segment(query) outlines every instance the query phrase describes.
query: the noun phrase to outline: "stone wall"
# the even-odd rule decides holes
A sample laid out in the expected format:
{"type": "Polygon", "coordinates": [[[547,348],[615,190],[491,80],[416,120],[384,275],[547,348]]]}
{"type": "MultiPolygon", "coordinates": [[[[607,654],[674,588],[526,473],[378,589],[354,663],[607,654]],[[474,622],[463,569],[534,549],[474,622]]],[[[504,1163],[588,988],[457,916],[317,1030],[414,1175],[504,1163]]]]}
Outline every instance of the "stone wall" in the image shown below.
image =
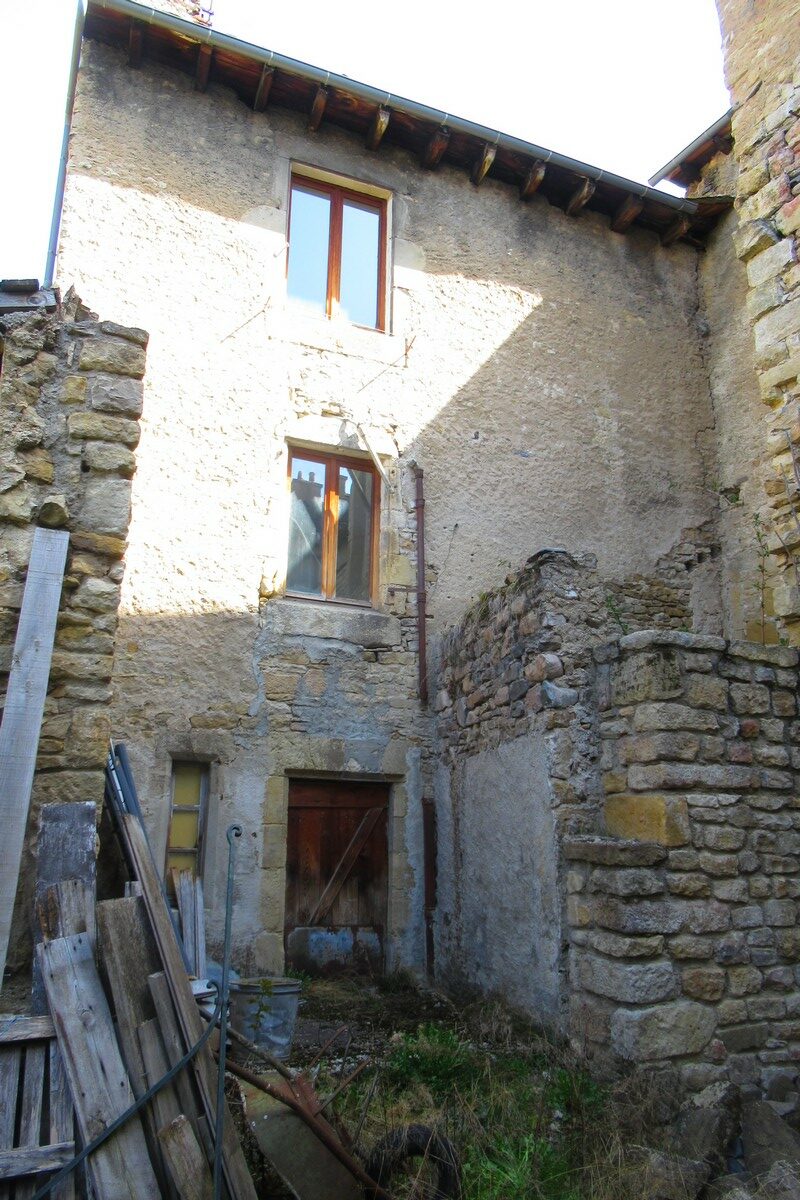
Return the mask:
{"type": "Polygon", "coordinates": [[[796,925],[800,887],[800,811],[797,798],[800,767],[800,724],[796,717],[797,650],[681,633],[636,633],[595,650],[604,791],[604,837],[567,839],[562,847],[569,863],[567,912],[571,933],[571,1037],[591,1052],[629,1062],[672,1063],[692,1088],[722,1077],[783,1091],[800,1051],[800,945],[796,925]]]}
{"type": "Polygon", "coordinates": [[[24,963],[32,881],[32,838],[41,805],[53,801],[90,800],[102,803],[104,762],[112,729],[110,715],[111,679],[136,448],[138,441],[147,336],[142,330],[95,319],[73,295],[55,313],[26,313],[2,317],[3,351],[0,384],[0,694],[4,696],[35,526],[40,525],[68,529],[70,541],[32,796],[32,804],[9,968],[24,963]]]}
{"type": "Polygon", "coordinates": [[[752,328],[755,366],[761,398],[767,406],[764,421],[750,429],[749,443],[754,446],[753,463],[746,475],[757,478],[760,495],[748,500],[750,524],[757,516],[763,523],[768,540],[766,612],[772,641],[786,635],[792,643],[800,642],[800,591],[796,566],[800,547],[798,472],[800,437],[798,370],[800,366],[800,267],[796,245],[800,220],[800,18],[798,0],[769,0],[755,5],[742,0],[718,0],[725,44],[726,73],[734,104],[732,123],[736,171],[734,186],[738,226],[733,239],[737,255],[746,268],[748,285],[746,313],[752,328]]]}

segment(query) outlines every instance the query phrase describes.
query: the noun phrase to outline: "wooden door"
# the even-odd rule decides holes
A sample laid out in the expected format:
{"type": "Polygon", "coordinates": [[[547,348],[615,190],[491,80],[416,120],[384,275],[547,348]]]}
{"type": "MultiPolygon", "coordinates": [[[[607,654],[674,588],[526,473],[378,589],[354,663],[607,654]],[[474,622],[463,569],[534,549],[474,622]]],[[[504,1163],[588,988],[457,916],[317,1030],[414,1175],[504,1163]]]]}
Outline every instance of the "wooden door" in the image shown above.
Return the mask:
{"type": "Polygon", "coordinates": [[[389,787],[384,783],[306,780],[290,780],[289,793],[285,927],[287,959],[293,965],[306,969],[347,964],[346,958],[364,956],[374,962],[376,954],[382,961],[386,921],[388,882],[388,849],[387,834],[389,787]]]}

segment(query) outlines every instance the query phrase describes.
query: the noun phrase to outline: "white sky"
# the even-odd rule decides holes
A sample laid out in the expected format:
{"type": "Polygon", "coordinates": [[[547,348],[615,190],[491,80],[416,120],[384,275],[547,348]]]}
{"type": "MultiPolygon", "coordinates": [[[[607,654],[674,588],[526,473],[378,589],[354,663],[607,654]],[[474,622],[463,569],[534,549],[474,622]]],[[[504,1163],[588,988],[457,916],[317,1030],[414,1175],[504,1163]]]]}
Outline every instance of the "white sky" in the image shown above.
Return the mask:
{"type": "MultiPolygon", "coordinates": [[[[642,182],[722,114],[729,105],[722,78],[720,34],[713,0],[516,0],[494,0],[480,4],[442,0],[405,0],[393,9],[358,0],[334,6],[327,0],[214,0],[213,28],[531,141],[642,182]]],[[[0,223],[0,277],[43,276],[61,137],[75,0],[0,0],[0,101],[5,116],[3,134],[3,219],[0,223]]]]}

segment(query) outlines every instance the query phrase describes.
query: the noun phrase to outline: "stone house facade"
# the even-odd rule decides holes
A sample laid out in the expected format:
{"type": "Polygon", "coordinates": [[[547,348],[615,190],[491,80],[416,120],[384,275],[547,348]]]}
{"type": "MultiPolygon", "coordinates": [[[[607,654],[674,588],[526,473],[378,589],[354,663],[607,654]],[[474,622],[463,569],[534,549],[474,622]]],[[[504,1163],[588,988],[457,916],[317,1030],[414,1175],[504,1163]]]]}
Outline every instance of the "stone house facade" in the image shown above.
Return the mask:
{"type": "Polygon", "coordinates": [[[106,721],[129,748],[157,859],[202,862],[212,938],[220,932],[224,827],[234,818],[245,826],[233,923],[238,967],[249,972],[282,971],[287,947],[313,953],[312,928],[331,927],[349,952],[376,925],[383,967],[433,971],[442,982],[496,991],[604,1057],[678,1063],[693,1085],[726,1072],[763,1083],[798,1050],[796,964],[797,780],[794,459],[799,101],[792,55],[751,52],[790,23],[796,0],[721,5],[734,110],[732,144],[708,146],[688,200],[671,199],[545,151],[320,73],[125,0],[90,3],[75,106],[59,251],[58,278],[121,329],[148,329],[147,365],[106,721]],[[371,811],[383,866],[358,868],[321,921],[315,898],[371,811]],[[432,883],[431,812],[437,824],[435,913],[432,883]]]}

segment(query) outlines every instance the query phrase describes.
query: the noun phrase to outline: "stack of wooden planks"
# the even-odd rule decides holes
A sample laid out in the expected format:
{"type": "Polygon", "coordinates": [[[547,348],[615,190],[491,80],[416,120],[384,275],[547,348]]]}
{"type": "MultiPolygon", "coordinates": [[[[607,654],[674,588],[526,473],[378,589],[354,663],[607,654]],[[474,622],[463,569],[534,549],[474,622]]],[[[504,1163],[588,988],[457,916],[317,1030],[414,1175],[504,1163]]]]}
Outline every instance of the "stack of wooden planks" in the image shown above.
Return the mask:
{"type": "MultiPolygon", "coordinates": [[[[34,1006],[48,1011],[33,1016],[0,1018],[0,1199],[26,1200],[74,1158],[77,1148],[88,1146],[187,1055],[204,1032],[185,963],[206,970],[202,897],[190,875],[175,881],[185,947],[180,946],[140,820],[127,812],[120,817],[121,839],[134,875],[123,898],[95,902],[93,866],[72,859],[67,866],[79,876],[53,880],[53,865],[44,854],[46,878],[36,884],[37,937],[34,1006]]],[[[87,1156],[84,1181],[76,1171],[57,1183],[51,1193],[58,1200],[86,1195],[95,1200],[211,1200],[218,1073],[207,1041],[174,1078],[87,1156]]],[[[222,1122],[221,1156],[222,1194],[228,1200],[255,1200],[255,1190],[226,1105],[222,1122]]],[[[73,810],[68,820],[87,821],[86,806],[49,806],[73,810]]],[[[43,830],[40,843],[48,845],[48,830],[43,830]]],[[[54,820],[45,807],[43,821],[54,820]]]]}

